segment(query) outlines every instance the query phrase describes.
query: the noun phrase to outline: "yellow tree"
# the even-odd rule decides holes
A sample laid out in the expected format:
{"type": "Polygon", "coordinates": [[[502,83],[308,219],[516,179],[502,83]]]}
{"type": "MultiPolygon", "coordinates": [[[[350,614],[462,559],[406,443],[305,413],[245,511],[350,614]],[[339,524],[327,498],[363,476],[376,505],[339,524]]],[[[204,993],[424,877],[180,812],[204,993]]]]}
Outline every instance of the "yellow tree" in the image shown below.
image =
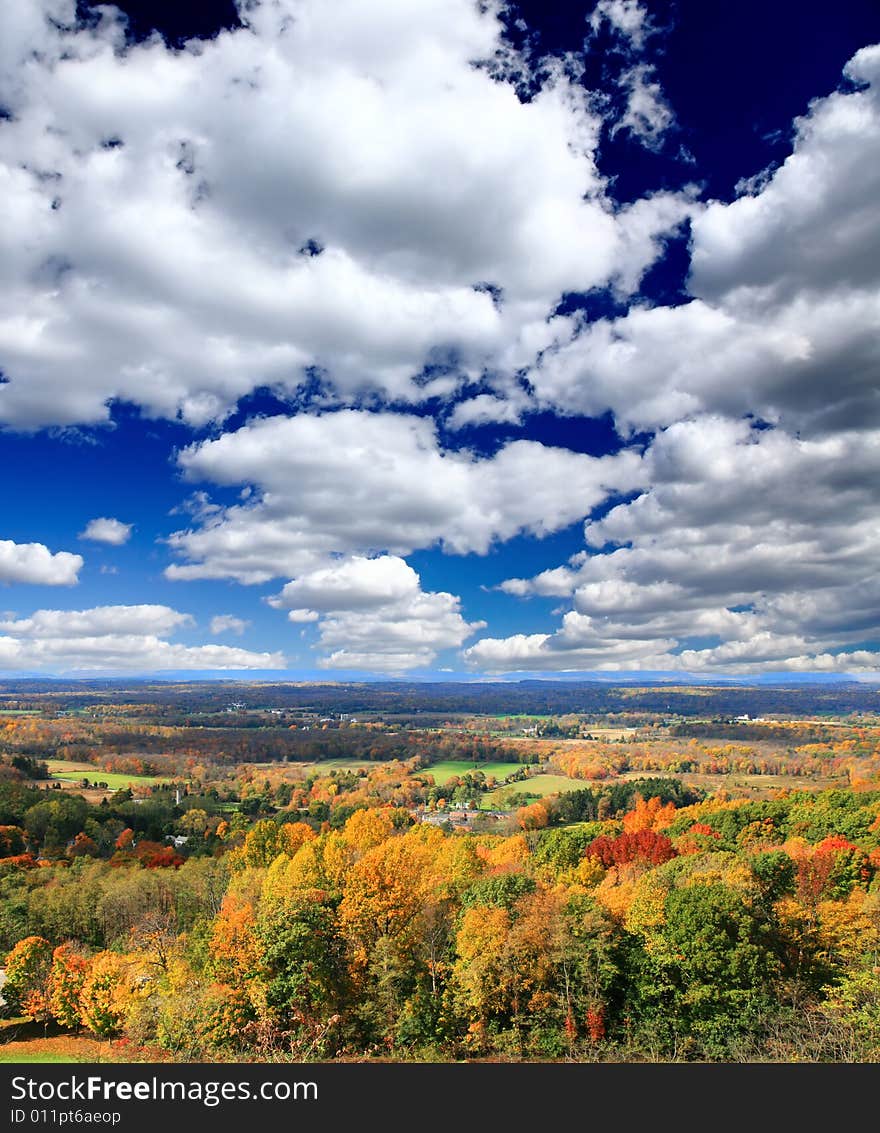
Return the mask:
{"type": "Polygon", "coordinates": [[[342,900],[339,907],[340,928],[354,948],[356,962],[365,963],[370,949],[380,937],[402,938],[412,925],[425,899],[431,895],[430,881],[432,861],[430,847],[416,836],[401,836],[388,839],[374,846],[352,865],[344,881],[342,900]]]}
{"type": "Polygon", "coordinates": [[[33,935],[18,942],[9,953],[6,959],[6,980],[2,992],[7,1004],[13,1011],[18,1010],[34,1019],[44,1019],[48,1014],[49,983],[51,971],[53,950],[51,944],[42,937],[33,935]]]}
{"type": "Polygon", "coordinates": [[[279,828],[278,843],[278,849],[289,857],[292,858],[301,847],[317,837],[315,831],[308,824],[301,822],[285,823],[279,828]]]}
{"type": "Polygon", "coordinates": [[[525,868],[531,857],[527,842],[523,834],[516,834],[506,838],[491,837],[478,846],[478,852],[490,868],[490,872],[495,873],[520,872],[525,868]]]}
{"type": "Polygon", "coordinates": [[[125,1019],[127,994],[130,990],[127,980],[128,972],[131,962],[128,957],[112,952],[104,951],[96,954],[90,961],[83,980],[79,998],[80,1016],[83,1024],[94,1034],[101,1037],[110,1037],[120,1032],[125,1019]]]}
{"type": "Polygon", "coordinates": [[[255,915],[253,903],[231,890],[224,897],[219,914],[214,920],[210,944],[211,965],[214,975],[222,982],[236,986],[242,984],[255,974],[259,960],[259,951],[254,933],[255,915]]]}
{"type": "Polygon", "coordinates": [[[841,968],[870,967],[880,967],[880,893],[867,894],[863,890],[853,889],[844,901],[821,901],[818,906],[819,937],[830,960],[841,968]]]}
{"type": "Polygon", "coordinates": [[[56,947],[53,953],[49,987],[49,1009],[54,1019],[63,1026],[75,1031],[81,1024],[80,999],[89,966],[87,958],[71,944],[67,943],[56,947]]]}
{"type": "Polygon", "coordinates": [[[356,851],[341,834],[334,832],[303,841],[292,857],[280,855],[269,868],[263,888],[263,897],[270,900],[290,900],[296,893],[315,892],[339,895],[346,877],[356,857],[356,851]]]}
{"type": "Polygon", "coordinates": [[[601,1003],[589,957],[588,941],[602,915],[572,904],[564,887],[539,887],[522,895],[509,907],[475,905],[464,912],[456,939],[456,958],[453,974],[454,993],[459,1006],[470,1019],[470,1044],[477,1048],[487,1045],[489,1034],[509,1034],[518,1054],[545,1049],[567,1033],[571,1042],[576,1032],[575,1011],[592,1009],[601,1003]]]}
{"type": "Polygon", "coordinates": [[[468,1032],[468,1044],[475,1053],[484,1053],[488,1044],[488,1024],[494,1015],[501,1013],[505,1007],[504,986],[502,974],[505,948],[510,930],[510,915],[506,908],[474,905],[464,911],[456,937],[456,958],[453,970],[454,986],[458,1003],[471,1020],[468,1032]]]}
{"type": "Polygon", "coordinates": [[[343,886],[343,894],[338,911],[338,927],[350,950],[352,980],[359,995],[363,1020],[392,1051],[394,1047],[398,1021],[407,997],[429,971],[436,987],[438,968],[432,968],[442,936],[442,909],[433,882],[434,874],[431,844],[417,832],[391,837],[373,847],[351,866],[343,886]]]}
{"type": "Polygon", "coordinates": [[[269,865],[280,851],[279,846],[279,825],[270,820],[260,820],[253,825],[246,835],[243,848],[243,856],[245,864],[252,867],[264,867],[269,865]]]}
{"type": "Polygon", "coordinates": [[[636,804],[635,808],[623,817],[623,830],[627,833],[637,833],[641,831],[660,831],[667,828],[676,818],[676,810],[674,804],[670,802],[664,805],[659,797],[652,797],[646,800],[638,793],[635,798],[636,804]]]}
{"type": "Polygon", "coordinates": [[[393,834],[394,826],[390,813],[383,807],[355,811],[346,822],[343,831],[346,842],[360,853],[365,853],[383,842],[393,834]]]}

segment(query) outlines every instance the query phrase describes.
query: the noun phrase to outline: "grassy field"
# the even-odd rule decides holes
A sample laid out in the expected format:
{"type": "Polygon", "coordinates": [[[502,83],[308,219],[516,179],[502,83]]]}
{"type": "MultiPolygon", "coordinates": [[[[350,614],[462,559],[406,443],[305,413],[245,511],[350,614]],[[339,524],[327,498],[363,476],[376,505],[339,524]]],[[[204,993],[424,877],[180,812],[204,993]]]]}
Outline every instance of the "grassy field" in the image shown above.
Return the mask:
{"type": "Polygon", "coordinates": [[[521,768],[522,764],[510,762],[491,762],[455,761],[440,761],[424,769],[421,773],[431,775],[436,785],[443,786],[452,778],[462,776],[470,772],[481,771],[487,778],[493,776],[499,781],[521,768]]]}
{"type": "Polygon", "coordinates": [[[578,780],[562,775],[545,773],[532,776],[525,780],[516,782],[499,788],[482,796],[480,809],[490,809],[503,808],[504,797],[514,792],[543,798],[563,792],[583,789],[590,784],[582,780],[578,780]]]}
{"type": "Polygon", "coordinates": [[[126,1058],[123,1051],[114,1051],[114,1043],[85,1036],[61,1033],[53,1023],[46,1026],[22,1016],[0,1020],[0,1063],[62,1063],[114,1061],[126,1058]]]}
{"type": "MultiPolygon", "coordinates": [[[[734,772],[727,774],[707,774],[692,772],[685,773],[662,770],[627,771],[618,778],[622,780],[636,780],[648,778],[659,778],[676,779],[690,786],[696,787],[711,793],[723,788],[733,796],[757,799],[765,798],[780,790],[801,790],[818,791],[836,787],[848,787],[848,777],[844,771],[837,776],[802,776],[779,774],[753,774],[734,772]]],[[[581,787],[607,787],[615,779],[593,780],[586,779],[577,781],[581,787]]]]}
{"type": "Polygon", "coordinates": [[[734,772],[729,774],[711,774],[689,773],[673,774],[662,772],[654,772],[650,774],[679,778],[689,785],[713,792],[723,788],[733,795],[759,799],[781,790],[817,791],[835,787],[848,788],[848,778],[844,772],[838,776],[800,776],[780,774],[760,775],[734,772]]]}
{"type": "Polygon", "coordinates": [[[63,1036],[52,1038],[37,1038],[20,1041],[12,1041],[0,1044],[0,1063],[6,1064],[33,1063],[88,1063],[126,1061],[127,1056],[123,1050],[115,1051],[111,1043],[78,1036],[63,1036]]]}
{"type": "Polygon", "coordinates": [[[275,761],[246,764],[249,769],[266,773],[266,778],[273,782],[287,780],[299,780],[314,774],[325,776],[334,771],[359,771],[382,766],[389,761],[339,757],[309,762],[310,761],[283,762],[275,761]]]}
{"type": "Polygon", "coordinates": [[[93,764],[53,759],[46,761],[51,778],[78,785],[84,777],[92,784],[99,782],[106,783],[109,790],[114,791],[130,786],[150,786],[169,781],[167,777],[125,774],[105,771],[93,764]]]}
{"type": "Polygon", "coordinates": [[[316,772],[322,775],[326,775],[333,771],[358,771],[381,765],[383,761],[373,761],[362,759],[335,758],[308,763],[300,763],[288,765],[303,769],[309,772],[316,772]]]}

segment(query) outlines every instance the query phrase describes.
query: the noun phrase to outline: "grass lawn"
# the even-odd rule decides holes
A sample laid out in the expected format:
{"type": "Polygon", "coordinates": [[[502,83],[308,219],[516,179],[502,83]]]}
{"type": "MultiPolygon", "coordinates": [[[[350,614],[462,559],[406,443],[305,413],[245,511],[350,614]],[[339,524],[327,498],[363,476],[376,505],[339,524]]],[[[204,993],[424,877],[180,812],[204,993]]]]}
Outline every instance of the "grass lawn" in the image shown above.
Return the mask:
{"type": "Polygon", "coordinates": [[[448,760],[435,763],[428,767],[421,770],[418,774],[430,774],[434,779],[436,785],[443,786],[453,777],[462,776],[470,772],[481,771],[487,778],[493,776],[500,781],[521,768],[522,764],[510,762],[494,762],[454,761],[448,760]]]}
{"type": "Polygon", "coordinates": [[[84,1035],[61,1034],[54,1024],[45,1025],[21,1016],[0,1020],[0,1063],[61,1063],[111,1061],[124,1057],[122,1052],[114,1056],[114,1048],[112,1043],[84,1035]]]}
{"type": "Polygon", "coordinates": [[[583,789],[589,785],[586,781],[555,774],[538,774],[530,778],[501,787],[482,796],[480,805],[482,809],[495,809],[503,806],[504,797],[513,792],[526,794],[542,798],[564,792],[583,789]]]}
{"type": "Polygon", "coordinates": [[[60,1053],[47,1051],[33,1053],[24,1051],[24,1047],[31,1044],[17,1044],[11,1044],[5,1049],[0,1047],[0,1064],[7,1063],[73,1063],[79,1061],[90,1061],[86,1058],[77,1058],[60,1053]]]}
{"type": "Polygon", "coordinates": [[[51,759],[46,761],[51,777],[60,781],[78,784],[83,778],[87,778],[91,784],[98,782],[106,783],[108,789],[114,791],[130,786],[152,786],[156,784],[170,781],[168,777],[125,774],[105,771],[93,764],[51,759]]]}
{"type": "Polygon", "coordinates": [[[87,1063],[125,1061],[127,1056],[124,1051],[115,1051],[110,1043],[80,1036],[61,1036],[8,1042],[0,1045],[0,1064],[19,1063],[87,1063]]]}

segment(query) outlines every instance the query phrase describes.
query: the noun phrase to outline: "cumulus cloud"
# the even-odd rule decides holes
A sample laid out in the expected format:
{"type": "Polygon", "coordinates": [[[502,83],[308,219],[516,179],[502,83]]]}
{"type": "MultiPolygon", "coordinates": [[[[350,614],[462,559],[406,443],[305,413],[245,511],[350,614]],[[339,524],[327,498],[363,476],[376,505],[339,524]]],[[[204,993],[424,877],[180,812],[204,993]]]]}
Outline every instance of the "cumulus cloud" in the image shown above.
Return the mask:
{"type": "Polygon", "coordinates": [[[281,653],[258,652],[214,644],[190,646],[166,640],[177,630],[194,624],[191,616],[160,605],[110,606],[81,610],[38,610],[28,617],[6,619],[0,623],[0,670],[35,670],[56,673],[68,671],[138,672],[170,670],[275,669],[285,667],[285,659],[281,653]]]}
{"type": "Polygon", "coordinates": [[[452,553],[486,553],[495,540],[505,540],[522,531],[541,536],[580,520],[611,491],[628,491],[642,482],[640,457],[632,451],[596,458],[527,441],[512,441],[490,459],[442,449],[430,419],[398,414],[344,410],[319,416],[277,417],[255,421],[232,433],[192,445],[179,455],[185,476],[225,486],[247,484],[259,489],[243,503],[208,512],[200,524],[173,534],[168,541],[173,551],[185,561],[168,567],[167,576],[174,579],[230,577],[249,584],[314,571],[334,554],[372,554],[383,550],[398,556],[437,545],[452,553]]]}
{"type": "Polygon", "coordinates": [[[278,596],[270,601],[279,608],[309,608],[326,611],[373,609],[413,598],[419,592],[419,576],[404,560],[395,556],[383,556],[372,559],[356,556],[348,560],[311,572],[287,583],[278,596]]]}
{"type": "Polygon", "coordinates": [[[210,633],[215,634],[227,632],[232,632],[240,636],[251,623],[234,615],[226,614],[214,616],[210,622],[210,633]]]}
{"type": "Polygon", "coordinates": [[[127,542],[130,537],[133,525],[124,523],[116,518],[100,517],[91,520],[80,534],[79,538],[119,546],[127,542]]]}
{"type": "Polygon", "coordinates": [[[861,49],[844,69],[852,86],[815,101],[797,122],[792,155],[753,192],[728,203],[712,202],[692,212],[691,302],[674,308],[635,306],[623,317],[584,325],[547,348],[528,377],[540,404],[570,413],[600,413],[610,408],[623,428],[656,429],[694,413],[755,414],[795,432],[819,434],[880,423],[877,376],[880,360],[880,45],[861,49]]]}
{"type": "Polygon", "coordinates": [[[423,592],[418,573],[398,556],[384,555],[373,558],[358,556],[343,559],[292,580],[269,603],[277,608],[290,610],[289,619],[296,623],[318,621],[318,648],[323,651],[319,666],[330,669],[365,669],[384,672],[399,672],[432,664],[440,650],[458,648],[469,635],[486,626],[484,622],[467,623],[460,613],[460,599],[446,592],[423,592]]]}
{"type": "Polygon", "coordinates": [[[0,583],[20,583],[44,585],[75,585],[78,581],[78,574],[84,563],[82,556],[64,551],[52,552],[42,543],[29,543],[21,544],[10,540],[0,540],[0,583]]]}
{"type": "Polygon", "coordinates": [[[519,424],[523,410],[528,404],[528,399],[514,391],[514,396],[505,398],[489,394],[481,394],[461,402],[455,407],[449,419],[449,426],[453,429],[459,429],[467,426],[482,425],[490,423],[506,423],[519,424]]]}
{"type": "Polygon", "coordinates": [[[509,579],[501,588],[517,596],[539,595],[570,598],[573,607],[554,634],[482,641],[467,651],[471,663],[533,668],[626,667],[749,670],[762,667],[797,668],[806,665],[804,658],[859,655],[853,666],[877,665],[879,654],[861,646],[880,637],[880,588],[875,567],[880,546],[875,487],[880,470],[880,431],[870,430],[822,439],[795,439],[780,429],[757,428],[746,422],[712,417],[677,423],[660,434],[643,459],[651,488],[585,527],[587,549],[565,565],[526,579],[509,579]]]}
{"type": "Polygon", "coordinates": [[[676,308],[633,307],[626,316],[581,327],[546,351],[530,378],[539,402],[569,412],[600,412],[609,405],[621,426],[658,431],[643,460],[648,489],[585,527],[587,550],[529,579],[509,578],[501,587],[513,596],[543,595],[570,599],[571,607],[554,633],[480,640],[466,652],[470,664],[500,669],[637,668],[716,672],[775,670],[849,672],[876,670],[880,656],[880,595],[875,566],[880,544],[876,490],[880,464],[880,160],[880,45],[859,50],[845,70],[851,85],[815,102],[796,124],[793,152],[783,165],[744,185],[732,203],[711,202],[692,216],[691,302],[676,308]]]}
{"type": "Polygon", "coordinates": [[[610,125],[611,138],[622,130],[649,149],[657,151],[661,148],[666,135],[675,122],[675,116],[657,79],[655,66],[646,60],[647,41],[661,30],[651,20],[646,6],[637,0],[600,0],[588,18],[593,37],[606,28],[611,34],[611,52],[622,56],[623,64],[615,81],[624,99],[624,109],[610,125]]]}
{"type": "MultiPolygon", "coordinates": [[[[533,98],[519,99],[515,83],[529,67],[505,42],[497,5],[460,0],[339,0],[279,0],[241,5],[242,28],[172,51],[158,39],[127,45],[114,8],[102,7],[94,26],[76,25],[73,0],[38,0],[0,10],[0,99],[12,116],[0,124],[0,174],[6,224],[0,233],[0,363],[8,380],[0,386],[0,420],[21,428],[106,420],[112,399],[129,400],[151,414],[201,423],[223,418],[243,395],[264,384],[292,393],[316,368],[343,401],[370,391],[417,402],[497,367],[526,324],[543,322],[564,294],[615,282],[633,249],[594,160],[601,122],[589,96],[563,65],[546,65],[533,98]]],[[[612,3],[606,16],[637,39],[636,5],[612,3]]],[[[658,248],[647,242],[637,274],[644,272],[658,248]]]]}
{"type": "Polygon", "coordinates": [[[27,618],[16,618],[0,622],[1,631],[35,638],[62,638],[97,637],[115,633],[131,635],[153,633],[162,637],[179,628],[193,624],[192,617],[161,605],[114,605],[77,611],[61,610],[39,610],[27,618]]]}
{"type": "MultiPolygon", "coordinates": [[[[0,181],[5,205],[0,230],[0,422],[23,429],[107,420],[115,398],[194,425],[223,420],[243,395],[262,385],[293,396],[307,379],[324,394],[298,415],[257,420],[181,449],[178,468],[194,487],[185,528],[171,534],[169,579],[290,580],[273,601],[318,644],[324,666],[399,671],[429,663],[476,632],[453,594],[426,591],[403,557],[418,549],[483,554],[519,534],[546,535],[586,518],[585,549],[568,562],[501,586],[513,599],[546,594],[571,605],[553,632],[478,640],[464,654],[473,666],[501,669],[659,668],[743,672],[762,667],[854,671],[875,666],[878,619],[876,488],[880,437],[880,45],[862,48],[846,67],[847,86],[813,102],[794,126],[791,155],[781,166],[743,177],[735,200],[700,202],[695,188],[652,194],[618,208],[595,159],[604,126],[658,148],[674,120],[644,50],[657,29],[638,0],[601,0],[589,17],[592,32],[610,32],[625,108],[617,121],[581,87],[575,66],[543,62],[542,79],[504,42],[498,6],[451,0],[248,3],[243,28],[172,52],[159,40],[130,45],[112,8],[89,27],[76,24],[73,0],[0,7],[0,181]],[[631,448],[601,459],[520,439],[487,456],[445,449],[425,408],[437,405],[447,427],[525,424],[534,410],[612,418],[631,448]],[[646,270],[690,223],[689,301],[663,308],[637,297],[646,270]],[[561,296],[609,287],[627,314],[592,321],[583,313],[556,314],[561,296]]],[[[158,667],[188,667],[202,657],[276,659],[222,646],[180,646],[164,639],[189,622],[167,607],[126,607],[123,614],[41,612],[6,623],[0,654],[42,668],[59,658],[147,658],[158,667]]],[[[37,544],[0,543],[0,581],[73,584],[84,560],[37,544]]],[[[130,526],[102,516],[81,537],[123,543],[130,526]]],[[[233,615],[218,615],[211,632],[239,632],[233,615]]]]}
{"type": "Polygon", "coordinates": [[[304,608],[295,608],[288,611],[288,620],[295,624],[305,624],[314,622],[318,620],[320,615],[315,611],[304,608]]]}
{"type": "Polygon", "coordinates": [[[674,122],[675,117],[655,76],[655,68],[647,64],[640,64],[627,70],[621,78],[620,83],[626,93],[627,99],[625,112],[614,124],[611,131],[612,136],[622,130],[635,137],[650,149],[659,150],[666,133],[674,122]]]}

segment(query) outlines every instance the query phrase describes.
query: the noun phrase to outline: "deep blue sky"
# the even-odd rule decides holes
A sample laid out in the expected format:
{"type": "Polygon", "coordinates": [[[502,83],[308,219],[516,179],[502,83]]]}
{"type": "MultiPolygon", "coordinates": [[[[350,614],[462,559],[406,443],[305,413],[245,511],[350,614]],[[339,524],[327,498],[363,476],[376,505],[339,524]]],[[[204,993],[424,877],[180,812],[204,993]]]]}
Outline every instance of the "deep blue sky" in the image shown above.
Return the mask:
{"type": "MultiPolygon", "coordinates": [[[[653,30],[638,53],[606,22],[592,35],[587,20],[594,5],[541,1],[512,5],[506,16],[510,42],[521,48],[528,43],[533,58],[570,52],[582,58],[582,88],[604,94],[604,123],[594,155],[611,210],[618,210],[662,191],[677,195],[690,183],[699,201],[729,203],[743,193],[737,183],[782,164],[794,149],[793,120],[841,87],[842,68],[858,50],[880,39],[880,12],[875,0],[844,0],[833,7],[791,0],[708,3],[704,0],[648,0],[644,7],[653,30]],[[626,129],[612,130],[627,107],[623,73],[640,63],[650,69],[673,119],[653,146],[626,129]]],[[[276,571],[272,579],[248,586],[230,577],[175,582],[163,574],[173,557],[164,539],[193,521],[180,509],[192,492],[202,490],[219,506],[233,505],[245,480],[224,484],[196,475],[184,482],[176,457],[186,446],[218,438],[258,418],[318,413],[324,385],[297,394],[261,391],[245,396],[231,415],[202,425],[164,419],[136,405],[115,403],[109,424],[9,425],[0,433],[0,456],[8,477],[0,511],[0,539],[81,554],[85,560],[74,586],[50,586],[14,579],[0,589],[0,613],[26,619],[37,609],[84,610],[111,605],[159,604],[192,615],[195,622],[176,631],[174,641],[194,647],[211,641],[255,652],[284,652],[291,674],[316,673],[320,648],[317,619],[294,625],[265,602],[297,573],[276,571]],[[132,526],[129,540],[119,545],[83,540],[85,526],[96,517],[111,517],[132,526]],[[233,615],[248,623],[242,634],[208,629],[215,615],[233,615]]],[[[563,564],[584,548],[583,521],[639,494],[617,491],[545,536],[520,532],[495,539],[490,549],[443,554],[434,541],[405,554],[425,593],[447,592],[460,598],[463,619],[487,623],[461,644],[519,634],[553,634],[573,600],[571,594],[518,595],[496,589],[507,578],[527,579],[563,564]]],[[[594,457],[646,452],[657,434],[657,427],[626,424],[612,406],[594,415],[579,410],[576,396],[522,406],[517,420],[453,428],[455,406],[497,389],[490,374],[419,404],[391,398],[348,401],[358,409],[413,415],[436,423],[439,447],[449,455],[468,451],[490,462],[511,442],[526,440],[594,457]]],[[[630,310],[680,307],[690,302],[690,228],[687,222],[669,233],[665,247],[633,293],[623,296],[603,287],[557,295],[555,314],[582,318],[581,326],[622,317],[630,310]]],[[[173,46],[239,26],[234,4],[125,1],[131,43],[158,34],[173,46]]],[[[859,610],[850,610],[824,638],[816,629],[816,651],[845,650],[876,649],[877,627],[859,610]]],[[[687,648],[717,648],[726,637],[695,624],[693,633],[651,629],[671,656],[687,648]]],[[[442,643],[416,672],[467,671],[457,650],[442,643]]],[[[15,384],[19,359],[0,346],[0,369],[15,384]]],[[[742,595],[732,589],[716,598],[719,610],[743,607],[742,595]]],[[[12,143],[7,150],[9,168],[29,166],[12,143]]],[[[54,662],[23,661],[26,671],[57,671],[54,662]]],[[[364,545],[361,553],[374,555],[395,545],[390,530],[386,546],[364,545]]],[[[330,670],[329,676],[378,671],[366,666],[330,670]]],[[[526,367],[521,374],[522,390],[535,391],[526,367]]],[[[427,376],[456,371],[456,358],[427,376]]],[[[218,136],[214,146],[234,146],[234,135],[218,136]]],[[[10,94],[9,128],[19,113],[10,94]]],[[[570,668],[599,669],[580,658],[570,668]]],[[[42,161],[35,137],[32,167],[42,161]]],[[[807,630],[779,630],[813,640],[807,630]]],[[[762,417],[765,406],[755,402],[753,416],[762,417]]],[[[731,422],[744,416],[732,408],[731,422]]]]}

